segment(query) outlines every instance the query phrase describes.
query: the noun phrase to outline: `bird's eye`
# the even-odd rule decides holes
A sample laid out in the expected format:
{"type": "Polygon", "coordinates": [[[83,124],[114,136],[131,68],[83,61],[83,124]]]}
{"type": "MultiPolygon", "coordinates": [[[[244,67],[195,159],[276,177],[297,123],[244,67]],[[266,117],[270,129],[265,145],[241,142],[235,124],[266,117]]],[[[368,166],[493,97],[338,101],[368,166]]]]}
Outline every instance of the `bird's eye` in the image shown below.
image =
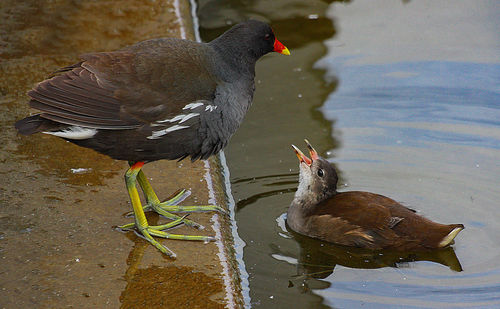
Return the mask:
{"type": "Polygon", "coordinates": [[[319,177],[323,177],[324,175],[324,171],[322,169],[318,169],[317,174],[319,177]]]}
{"type": "Polygon", "coordinates": [[[265,35],[264,38],[266,40],[270,40],[271,36],[269,33],[265,35]]]}

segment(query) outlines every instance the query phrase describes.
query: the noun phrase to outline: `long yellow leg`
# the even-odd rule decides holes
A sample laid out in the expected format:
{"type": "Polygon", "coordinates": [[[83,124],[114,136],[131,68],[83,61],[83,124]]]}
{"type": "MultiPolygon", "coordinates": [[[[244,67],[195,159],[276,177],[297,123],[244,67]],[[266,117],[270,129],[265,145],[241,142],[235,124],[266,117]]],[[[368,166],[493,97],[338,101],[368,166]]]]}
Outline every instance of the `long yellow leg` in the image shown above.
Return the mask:
{"type": "MultiPolygon", "coordinates": [[[[126,184],[133,208],[135,220],[134,225],[137,229],[144,237],[147,240],[163,253],[171,257],[176,257],[175,253],[155,240],[152,236],[182,240],[213,241],[214,237],[171,234],[162,230],[176,225],[185,220],[185,217],[180,217],[176,216],[176,219],[172,222],[167,224],[156,226],[149,226],[139,196],[136,186],[137,177],[144,164],[143,162],[137,162],[131,166],[125,175],[126,184]]],[[[119,228],[128,229],[132,227],[130,223],[119,228]]]]}
{"type": "MultiPolygon", "coordinates": [[[[147,204],[144,208],[144,210],[152,210],[165,217],[172,220],[176,220],[180,217],[169,212],[200,212],[217,211],[224,214],[227,214],[225,210],[219,206],[213,205],[189,206],[176,206],[191,193],[183,189],[172,198],[163,202],[160,201],[142,170],[140,170],[137,176],[137,180],[145,196],[147,204]]],[[[193,221],[185,219],[184,223],[189,226],[202,229],[205,227],[193,221]]]]}

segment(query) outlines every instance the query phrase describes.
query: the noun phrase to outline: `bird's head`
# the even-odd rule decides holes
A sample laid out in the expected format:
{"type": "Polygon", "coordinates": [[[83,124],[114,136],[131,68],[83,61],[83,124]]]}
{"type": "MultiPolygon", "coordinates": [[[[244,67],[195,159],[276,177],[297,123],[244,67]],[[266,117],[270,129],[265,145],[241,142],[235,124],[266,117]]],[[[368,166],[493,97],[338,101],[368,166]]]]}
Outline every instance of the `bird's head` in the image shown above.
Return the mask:
{"type": "Polygon", "coordinates": [[[293,145],[292,146],[300,162],[299,165],[299,185],[295,195],[295,199],[315,203],[317,203],[336,194],[336,190],[338,178],[335,168],[332,164],[320,156],[307,140],[305,140],[307,146],[309,150],[310,158],[305,155],[300,149],[293,145]]]}

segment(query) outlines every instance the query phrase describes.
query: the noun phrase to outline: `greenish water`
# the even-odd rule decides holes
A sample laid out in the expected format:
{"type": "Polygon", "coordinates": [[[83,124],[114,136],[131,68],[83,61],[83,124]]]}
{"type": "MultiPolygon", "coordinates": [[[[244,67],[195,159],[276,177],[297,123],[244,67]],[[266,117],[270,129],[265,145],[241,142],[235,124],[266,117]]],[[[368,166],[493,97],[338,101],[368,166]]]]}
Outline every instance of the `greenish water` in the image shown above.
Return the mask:
{"type": "Polygon", "coordinates": [[[258,63],[255,100],[245,120],[226,150],[237,214],[238,231],[245,243],[244,256],[249,282],[251,306],[265,308],[376,308],[407,307],[413,308],[464,307],[496,308],[500,307],[500,214],[498,210],[500,173],[500,22],[500,4],[496,1],[357,1],[347,2],[315,1],[197,1],[202,39],[209,40],[241,20],[257,18],[271,23],[278,37],[292,52],[290,58],[271,53],[258,63]],[[458,236],[454,248],[426,255],[385,253],[381,256],[323,244],[291,233],[284,226],[285,214],[297,184],[298,162],[289,144],[303,145],[302,138],[308,138],[321,154],[335,164],[341,175],[341,190],[363,190],[384,194],[416,209],[430,219],[445,223],[463,223],[467,228],[458,236]]]}

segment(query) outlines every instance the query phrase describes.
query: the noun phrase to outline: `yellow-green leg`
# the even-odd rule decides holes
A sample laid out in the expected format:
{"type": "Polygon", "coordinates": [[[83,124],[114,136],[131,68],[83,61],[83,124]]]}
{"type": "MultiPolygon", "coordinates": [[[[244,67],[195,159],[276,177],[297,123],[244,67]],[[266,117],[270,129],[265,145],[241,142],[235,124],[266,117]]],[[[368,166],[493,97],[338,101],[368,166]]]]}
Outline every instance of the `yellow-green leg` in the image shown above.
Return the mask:
{"type": "Polygon", "coordinates": [[[147,209],[151,209],[157,211],[159,209],[166,211],[179,212],[200,212],[217,211],[226,214],[226,211],[222,208],[218,206],[214,205],[186,206],[178,206],[176,205],[190,195],[190,191],[182,190],[176,195],[172,198],[161,203],[157,196],[142,170],[141,170],[137,176],[137,180],[143,191],[145,195],[147,202],[147,206],[145,206],[147,209]]]}
{"type": "Polygon", "coordinates": [[[147,240],[163,253],[171,257],[176,257],[175,253],[155,240],[152,236],[167,238],[171,239],[186,240],[209,241],[213,241],[214,237],[172,234],[168,233],[163,230],[177,225],[186,221],[185,216],[183,217],[175,216],[174,221],[167,224],[156,226],[149,226],[139,196],[136,186],[139,174],[144,163],[142,162],[137,162],[131,166],[125,175],[125,179],[128,192],[130,196],[135,218],[135,223],[122,226],[120,228],[125,229],[129,229],[134,226],[142,235],[147,240]]]}
{"type": "MultiPolygon", "coordinates": [[[[181,190],[171,199],[161,202],[154,191],[143,171],[141,169],[137,176],[137,180],[145,196],[147,204],[144,206],[144,210],[152,210],[165,217],[172,220],[176,220],[180,217],[170,212],[202,212],[217,211],[221,213],[227,214],[225,210],[219,206],[213,205],[189,206],[178,206],[177,204],[181,202],[190,195],[190,192],[185,190],[181,190]]],[[[193,221],[185,219],[184,224],[197,228],[202,229],[205,227],[193,221]]],[[[132,163],[128,163],[132,166],[132,163]]]]}

